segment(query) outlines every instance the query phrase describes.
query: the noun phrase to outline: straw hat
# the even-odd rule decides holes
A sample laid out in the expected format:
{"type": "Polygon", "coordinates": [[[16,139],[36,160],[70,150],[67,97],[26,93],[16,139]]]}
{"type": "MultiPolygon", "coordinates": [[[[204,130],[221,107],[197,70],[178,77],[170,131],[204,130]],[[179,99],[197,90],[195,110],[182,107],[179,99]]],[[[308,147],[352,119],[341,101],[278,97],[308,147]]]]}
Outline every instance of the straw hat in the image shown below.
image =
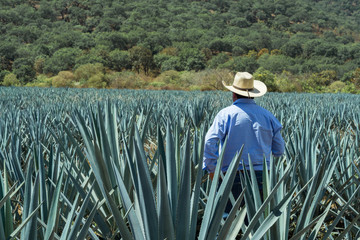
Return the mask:
{"type": "Polygon", "coordinates": [[[254,80],[252,75],[250,73],[246,72],[237,72],[234,79],[232,86],[227,86],[224,81],[222,82],[225,87],[231,91],[239,95],[247,97],[258,97],[262,96],[267,92],[267,88],[265,84],[262,82],[258,80],[254,80]]]}

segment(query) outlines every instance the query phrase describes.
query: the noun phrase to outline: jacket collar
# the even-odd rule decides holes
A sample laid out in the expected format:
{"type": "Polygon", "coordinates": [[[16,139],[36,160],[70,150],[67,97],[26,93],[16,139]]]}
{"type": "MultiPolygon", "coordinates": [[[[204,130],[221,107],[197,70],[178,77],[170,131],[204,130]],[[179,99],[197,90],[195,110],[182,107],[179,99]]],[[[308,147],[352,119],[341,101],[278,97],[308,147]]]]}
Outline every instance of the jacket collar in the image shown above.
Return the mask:
{"type": "Polygon", "coordinates": [[[241,99],[237,99],[234,103],[233,101],[233,105],[242,104],[242,103],[249,104],[255,104],[255,103],[254,99],[250,99],[242,98],[241,99]]]}

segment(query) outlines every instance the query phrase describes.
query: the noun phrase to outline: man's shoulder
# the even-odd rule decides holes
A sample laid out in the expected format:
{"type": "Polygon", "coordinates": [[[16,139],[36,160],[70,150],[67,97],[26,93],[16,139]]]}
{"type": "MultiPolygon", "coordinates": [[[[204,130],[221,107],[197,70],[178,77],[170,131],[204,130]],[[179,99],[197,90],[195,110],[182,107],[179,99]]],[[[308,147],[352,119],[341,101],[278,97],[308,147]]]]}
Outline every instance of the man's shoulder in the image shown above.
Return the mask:
{"type": "Polygon", "coordinates": [[[227,116],[235,114],[241,111],[242,111],[242,110],[234,105],[229,105],[231,106],[228,106],[222,109],[218,112],[218,116],[227,116]]]}

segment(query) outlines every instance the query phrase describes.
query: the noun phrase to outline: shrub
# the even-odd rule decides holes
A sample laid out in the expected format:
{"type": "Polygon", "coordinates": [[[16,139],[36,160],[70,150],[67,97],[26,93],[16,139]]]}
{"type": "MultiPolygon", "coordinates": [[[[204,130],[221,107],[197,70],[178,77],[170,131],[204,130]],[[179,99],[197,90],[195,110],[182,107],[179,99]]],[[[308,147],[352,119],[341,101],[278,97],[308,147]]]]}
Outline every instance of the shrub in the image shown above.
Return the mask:
{"type": "Polygon", "coordinates": [[[84,86],[90,88],[105,88],[107,84],[105,80],[104,74],[102,73],[98,73],[96,74],[91,76],[86,82],[84,86]]]}
{"type": "Polygon", "coordinates": [[[340,81],[336,81],[332,83],[331,84],[328,88],[328,92],[336,93],[341,92],[342,92],[342,90],[346,87],[346,83],[340,81]]]}
{"type": "Polygon", "coordinates": [[[19,86],[21,85],[19,80],[17,78],[15,74],[11,73],[10,73],[6,75],[5,75],[2,85],[5,86],[19,86]]]}
{"type": "Polygon", "coordinates": [[[4,79],[4,77],[10,73],[12,73],[10,71],[6,70],[0,70],[0,83],[2,83],[4,79]]]}
{"type": "Polygon", "coordinates": [[[172,70],[170,70],[162,73],[154,80],[157,82],[164,82],[162,83],[178,86],[182,85],[181,84],[180,77],[180,73],[176,71],[172,70]]]}
{"type": "Polygon", "coordinates": [[[27,83],[26,86],[31,87],[51,87],[52,85],[52,78],[49,78],[45,75],[40,74],[42,75],[37,76],[36,80],[32,82],[27,83]]]}
{"type": "Polygon", "coordinates": [[[227,69],[220,69],[216,70],[210,69],[203,71],[194,73],[192,77],[193,81],[191,85],[201,86],[200,87],[201,90],[223,90],[224,88],[222,82],[224,80],[227,84],[231,84],[233,80],[233,75],[231,71],[227,69]]]}
{"type": "Polygon", "coordinates": [[[162,82],[160,82],[154,81],[156,82],[151,82],[149,85],[150,89],[161,89],[166,86],[166,83],[162,82]]]}
{"type": "Polygon", "coordinates": [[[105,70],[104,66],[100,63],[93,64],[89,63],[89,64],[82,65],[77,68],[74,73],[75,80],[81,82],[85,82],[89,80],[92,76],[99,74],[103,74],[105,70]]]}
{"type": "Polygon", "coordinates": [[[60,71],[58,75],[52,78],[52,86],[55,87],[71,87],[73,86],[73,82],[75,78],[73,73],[69,71],[60,71]]]}
{"type": "Polygon", "coordinates": [[[302,92],[302,87],[298,78],[293,75],[289,72],[285,71],[283,71],[283,73],[275,77],[275,81],[278,91],[283,92],[302,92]]]}
{"type": "Polygon", "coordinates": [[[272,92],[278,90],[276,85],[275,82],[275,75],[269,71],[264,69],[265,68],[261,67],[253,74],[253,77],[257,80],[259,80],[265,83],[267,87],[268,91],[272,92]]]}
{"type": "Polygon", "coordinates": [[[123,88],[130,89],[134,89],[145,88],[146,86],[146,80],[140,75],[130,71],[124,71],[122,72],[118,72],[105,75],[110,87],[110,88],[114,88],[123,89],[123,88]]]}

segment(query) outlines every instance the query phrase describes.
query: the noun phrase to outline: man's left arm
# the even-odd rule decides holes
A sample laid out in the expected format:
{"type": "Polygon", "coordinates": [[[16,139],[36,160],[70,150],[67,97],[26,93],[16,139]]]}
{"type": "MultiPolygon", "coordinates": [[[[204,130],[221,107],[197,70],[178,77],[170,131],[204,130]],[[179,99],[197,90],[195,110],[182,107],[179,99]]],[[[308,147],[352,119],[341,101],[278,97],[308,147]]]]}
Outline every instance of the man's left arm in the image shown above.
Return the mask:
{"type": "Polygon", "coordinates": [[[210,173],[214,172],[216,167],[216,165],[219,155],[219,142],[224,136],[224,129],[223,123],[218,114],[215,118],[213,123],[209,129],[206,135],[205,139],[204,152],[203,165],[203,169],[208,171],[210,173]]]}

